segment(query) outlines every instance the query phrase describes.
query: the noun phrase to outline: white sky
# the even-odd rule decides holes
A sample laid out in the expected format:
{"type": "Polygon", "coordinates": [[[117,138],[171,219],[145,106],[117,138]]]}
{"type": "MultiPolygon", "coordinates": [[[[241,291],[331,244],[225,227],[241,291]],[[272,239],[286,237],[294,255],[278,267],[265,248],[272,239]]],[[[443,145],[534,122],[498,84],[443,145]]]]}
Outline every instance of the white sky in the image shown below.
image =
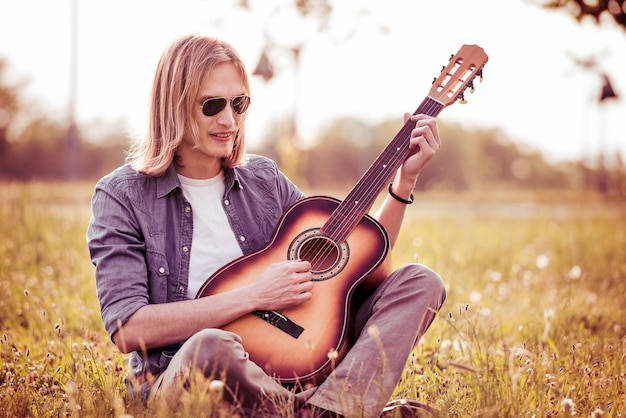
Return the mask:
{"type": "MultiPolygon", "coordinates": [[[[499,127],[515,140],[541,150],[551,161],[596,156],[602,148],[611,155],[618,151],[626,158],[626,31],[609,22],[599,27],[589,20],[581,25],[563,12],[551,12],[524,0],[399,0],[335,1],[335,13],[328,33],[315,35],[312,24],[300,21],[288,11],[272,14],[277,4],[290,4],[293,0],[251,0],[253,14],[234,7],[235,0],[91,0],[78,3],[78,77],[77,118],[81,124],[97,119],[113,120],[124,119],[132,133],[139,134],[144,130],[148,98],[154,70],[161,52],[174,38],[191,32],[221,37],[236,46],[252,73],[264,44],[263,30],[269,29],[276,41],[287,46],[305,43],[298,75],[285,57],[276,57],[278,77],[267,84],[255,77],[252,86],[253,104],[247,127],[247,139],[253,143],[265,137],[273,122],[295,107],[300,131],[305,138],[313,137],[317,130],[338,116],[356,116],[375,122],[395,116],[400,123],[402,111],[413,111],[427,94],[433,79],[462,44],[478,44],[489,54],[484,81],[473,95],[467,95],[468,105],[456,103],[441,112],[440,120],[458,121],[477,127],[499,127]],[[601,85],[600,77],[573,64],[569,52],[580,58],[596,57],[602,69],[607,72],[620,99],[597,103],[601,85]],[[365,6],[373,13],[359,18],[357,10],[365,6]],[[385,24],[390,30],[385,34],[377,28],[385,24]]],[[[0,0],[0,56],[8,60],[13,79],[28,79],[27,97],[42,102],[45,108],[66,115],[70,86],[70,20],[71,0],[0,0]]]]}

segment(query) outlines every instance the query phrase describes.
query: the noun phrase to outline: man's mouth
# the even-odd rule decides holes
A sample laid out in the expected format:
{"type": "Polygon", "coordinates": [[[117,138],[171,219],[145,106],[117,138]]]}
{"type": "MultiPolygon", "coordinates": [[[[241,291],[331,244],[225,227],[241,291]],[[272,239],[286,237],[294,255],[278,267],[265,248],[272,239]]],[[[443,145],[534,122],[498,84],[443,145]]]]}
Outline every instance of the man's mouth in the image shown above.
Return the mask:
{"type": "Polygon", "coordinates": [[[224,141],[228,140],[232,138],[234,134],[233,132],[222,132],[218,133],[214,133],[210,135],[212,136],[219,140],[224,141]]]}

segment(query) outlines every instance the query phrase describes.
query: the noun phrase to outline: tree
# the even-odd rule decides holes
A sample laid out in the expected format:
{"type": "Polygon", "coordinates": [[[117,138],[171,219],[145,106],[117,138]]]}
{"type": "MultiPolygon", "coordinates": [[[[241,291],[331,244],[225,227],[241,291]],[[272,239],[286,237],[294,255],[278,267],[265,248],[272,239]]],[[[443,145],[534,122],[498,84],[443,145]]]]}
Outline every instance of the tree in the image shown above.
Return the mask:
{"type": "Polygon", "coordinates": [[[566,9],[577,21],[581,21],[585,17],[591,17],[599,24],[602,16],[611,17],[616,24],[622,27],[626,31],[626,6],[624,0],[597,0],[593,1],[585,0],[537,0],[544,8],[553,9],[566,9]]]}
{"type": "Polygon", "coordinates": [[[355,118],[341,118],[333,121],[318,135],[315,146],[306,152],[307,164],[305,170],[305,175],[308,181],[308,185],[314,188],[321,188],[330,187],[334,189],[347,189],[353,187],[378,154],[377,146],[373,146],[372,128],[362,121],[355,118]]]}
{"type": "Polygon", "coordinates": [[[10,85],[6,82],[5,78],[7,67],[7,63],[4,59],[0,58],[0,178],[4,173],[8,157],[8,149],[9,145],[8,138],[10,127],[19,111],[20,107],[19,92],[19,86],[10,85]]]}

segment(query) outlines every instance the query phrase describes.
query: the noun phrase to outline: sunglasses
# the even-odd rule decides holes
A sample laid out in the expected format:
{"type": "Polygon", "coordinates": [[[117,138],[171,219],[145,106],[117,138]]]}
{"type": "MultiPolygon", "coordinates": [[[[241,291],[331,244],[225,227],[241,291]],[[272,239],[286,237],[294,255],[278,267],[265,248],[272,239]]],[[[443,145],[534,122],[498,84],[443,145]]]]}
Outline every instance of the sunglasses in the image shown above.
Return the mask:
{"type": "Polygon", "coordinates": [[[236,114],[243,114],[249,107],[251,99],[248,95],[241,95],[229,99],[222,97],[216,97],[205,100],[202,105],[202,111],[205,116],[214,116],[221,112],[227,105],[229,101],[233,110],[236,114]]]}

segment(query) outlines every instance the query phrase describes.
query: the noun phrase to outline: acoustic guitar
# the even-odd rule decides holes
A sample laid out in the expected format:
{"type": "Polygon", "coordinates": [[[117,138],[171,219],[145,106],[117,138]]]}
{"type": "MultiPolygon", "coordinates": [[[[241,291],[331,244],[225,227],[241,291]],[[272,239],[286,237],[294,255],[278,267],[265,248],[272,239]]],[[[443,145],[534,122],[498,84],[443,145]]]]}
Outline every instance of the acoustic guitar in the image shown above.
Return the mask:
{"type": "MultiPolygon", "coordinates": [[[[284,213],[269,243],[259,251],[239,258],[222,267],[206,280],[197,293],[198,298],[229,291],[251,284],[270,264],[286,260],[306,260],[311,263],[314,283],[313,298],[303,304],[279,311],[254,311],[222,327],[239,335],[251,359],[277,380],[286,384],[310,381],[316,382],[327,375],[344,356],[352,343],[351,327],[353,299],[356,289],[366,281],[368,286],[376,286],[376,278],[369,278],[370,274],[383,262],[389,250],[389,240],[383,227],[373,218],[366,213],[408,155],[410,135],[416,124],[409,119],[377,158],[343,201],[328,196],[311,196],[298,201],[284,213]]],[[[414,113],[437,116],[443,108],[459,100],[464,101],[463,94],[468,87],[474,90],[473,81],[477,75],[482,79],[482,70],[488,59],[483,49],[475,45],[463,45],[434,81],[429,93],[414,113]]]]}

